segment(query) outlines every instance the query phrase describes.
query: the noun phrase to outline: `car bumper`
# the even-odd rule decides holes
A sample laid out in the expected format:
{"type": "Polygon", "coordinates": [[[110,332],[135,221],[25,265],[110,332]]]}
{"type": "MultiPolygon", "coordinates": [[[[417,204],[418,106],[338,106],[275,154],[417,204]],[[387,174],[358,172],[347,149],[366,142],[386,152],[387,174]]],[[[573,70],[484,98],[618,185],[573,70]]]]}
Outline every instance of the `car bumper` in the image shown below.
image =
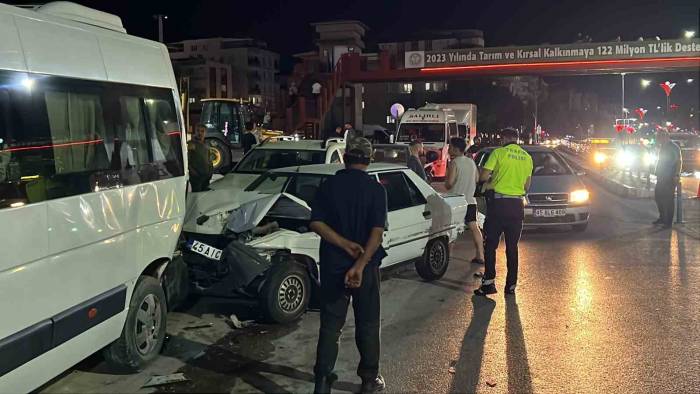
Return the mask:
{"type": "Polygon", "coordinates": [[[525,218],[523,223],[524,227],[543,227],[548,226],[571,225],[583,224],[588,222],[590,214],[590,206],[586,205],[586,206],[565,207],[559,206],[529,206],[525,207],[525,218]],[[566,208],[566,213],[564,216],[550,217],[534,217],[534,209],[562,209],[566,208]]]}

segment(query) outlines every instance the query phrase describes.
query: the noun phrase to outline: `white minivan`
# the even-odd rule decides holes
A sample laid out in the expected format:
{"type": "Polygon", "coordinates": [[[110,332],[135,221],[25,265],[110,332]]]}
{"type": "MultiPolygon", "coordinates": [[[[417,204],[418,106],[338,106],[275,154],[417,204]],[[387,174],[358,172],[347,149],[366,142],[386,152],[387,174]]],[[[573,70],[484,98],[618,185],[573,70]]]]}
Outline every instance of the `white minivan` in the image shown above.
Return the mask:
{"type": "Polygon", "coordinates": [[[0,4],[0,393],[30,392],[94,352],[104,348],[107,361],[137,370],[157,355],[164,341],[167,304],[161,281],[177,243],[184,216],[187,181],[185,146],[177,89],[167,49],[162,44],[127,35],[118,17],[71,3],[59,2],[33,8],[20,8],[0,4]]]}

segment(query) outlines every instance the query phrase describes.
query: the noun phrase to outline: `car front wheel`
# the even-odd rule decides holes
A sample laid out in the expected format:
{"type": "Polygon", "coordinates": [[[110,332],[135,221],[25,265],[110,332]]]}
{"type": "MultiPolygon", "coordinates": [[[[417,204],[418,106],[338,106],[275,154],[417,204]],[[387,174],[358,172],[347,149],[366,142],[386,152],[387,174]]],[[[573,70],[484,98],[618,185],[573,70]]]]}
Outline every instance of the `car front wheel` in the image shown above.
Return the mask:
{"type": "Polygon", "coordinates": [[[119,339],[107,347],[104,352],[105,360],[115,367],[127,369],[131,371],[139,371],[151,361],[157,357],[163,347],[166,331],[166,315],[167,311],[165,294],[158,280],[149,276],[141,276],[136,283],[130,303],[126,321],[119,339]]]}
{"type": "Polygon", "coordinates": [[[449,264],[449,247],[445,238],[438,238],[429,242],[425,250],[424,255],[421,260],[417,261],[415,265],[416,270],[421,277],[427,281],[431,281],[439,279],[444,276],[449,264]]]}
{"type": "Polygon", "coordinates": [[[266,320],[282,324],[291,322],[296,320],[305,312],[308,307],[310,295],[310,281],[307,270],[295,262],[283,262],[273,266],[270,270],[268,277],[260,295],[260,303],[266,320]]]}

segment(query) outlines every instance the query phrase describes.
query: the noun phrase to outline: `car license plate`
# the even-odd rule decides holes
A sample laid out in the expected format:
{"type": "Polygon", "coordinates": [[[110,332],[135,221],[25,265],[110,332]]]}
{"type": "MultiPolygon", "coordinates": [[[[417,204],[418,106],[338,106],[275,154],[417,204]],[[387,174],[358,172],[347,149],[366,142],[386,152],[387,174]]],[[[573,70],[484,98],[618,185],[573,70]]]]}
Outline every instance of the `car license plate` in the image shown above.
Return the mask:
{"type": "Polygon", "coordinates": [[[537,217],[556,217],[565,216],[566,214],[566,209],[535,209],[534,212],[534,216],[537,217]]]}
{"type": "Polygon", "coordinates": [[[201,242],[194,240],[190,248],[191,251],[213,260],[220,261],[223,251],[201,242]]]}

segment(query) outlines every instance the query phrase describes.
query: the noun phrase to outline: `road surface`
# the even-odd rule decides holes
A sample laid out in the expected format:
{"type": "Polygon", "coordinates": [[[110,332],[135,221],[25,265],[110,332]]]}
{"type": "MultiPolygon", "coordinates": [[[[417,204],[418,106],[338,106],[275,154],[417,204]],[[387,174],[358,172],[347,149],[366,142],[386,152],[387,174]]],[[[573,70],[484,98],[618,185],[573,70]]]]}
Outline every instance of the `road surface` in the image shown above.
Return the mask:
{"type": "MultiPolygon", "coordinates": [[[[386,274],[382,286],[382,370],[391,393],[506,393],[571,393],[594,392],[621,393],[700,393],[700,201],[686,200],[686,225],[667,231],[649,225],[656,217],[652,200],[623,200],[589,183],[592,194],[591,224],[585,234],[554,230],[525,232],[521,246],[521,272],[517,298],[504,298],[502,293],[486,298],[471,296],[479,282],[474,273],[484,268],[469,263],[473,255],[472,243],[462,239],[453,248],[450,268],[444,279],[431,283],[422,282],[410,266],[386,274]]],[[[228,316],[235,312],[241,320],[255,315],[252,307],[199,301],[184,312],[171,313],[169,320],[170,339],[164,355],[145,371],[134,375],[111,374],[97,354],[41,389],[48,393],[111,392],[206,392],[236,393],[263,392],[312,392],[312,375],[319,318],[318,312],[309,312],[299,322],[286,326],[259,325],[235,331],[228,323],[228,316]],[[151,389],[140,388],[149,376],[182,371],[190,381],[151,389]]],[[[337,366],[340,377],[334,388],[339,392],[356,392],[359,388],[355,370],[358,356],[354,347],[352,318],[348,319],[337,366]]],[[[501,292],[504,277],[503,250],[499,250],[498,288],[501,292]]]]}

